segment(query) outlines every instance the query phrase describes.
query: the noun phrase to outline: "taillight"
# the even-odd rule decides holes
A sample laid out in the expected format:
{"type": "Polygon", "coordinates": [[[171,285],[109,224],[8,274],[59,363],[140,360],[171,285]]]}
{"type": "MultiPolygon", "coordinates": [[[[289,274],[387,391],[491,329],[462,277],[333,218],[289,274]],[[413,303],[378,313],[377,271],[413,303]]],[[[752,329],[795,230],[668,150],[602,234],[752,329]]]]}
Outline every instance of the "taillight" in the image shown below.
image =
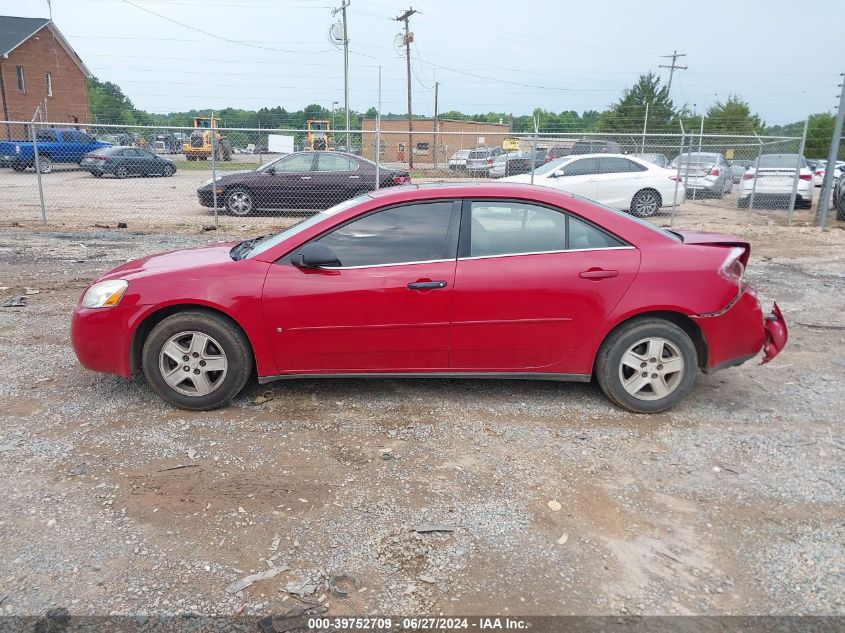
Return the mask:
{"type": "Polygon", "coordinates": [[[103,160],[103,161],[107,160],[107,156],[95,155],[92,155],[87,157],[87,158],[97,160],[103,160]]]}
{"type": "Polygon", "coordinates": [[[812,180],[813,176],[812,174],[800,174],[799,177],[800,180],[804,180],[808,181],[812,180]]]}
{"type": "Polygon", "coordinates": [[[815,172],[815,174],[818,176],[822,176],[824,173],[824,171],[820,169],[815,172]]]}
{"type": "Polygon", "coordinates": [[[677,182],[682,182],[683,180],[683,179],[677,176],[669,176],[670,180],[677,182]]]}
{"type": "Polygon", "coordinates": [[[392,177],[392,182],[398,184],[406,184],[411,182],[410,176],[404,175],[398,175],[392,177]]]}
{"type": "Polygon", "coordinates": [[[744,180],[753,180],[755,176],[755,174],[753,173],[745,173],[742,178],[744,180]]]}
{"type": "Polygon", "coordinates": [[[486,161],[488,165],[488,166],[492,166],[493,162],[493,159],[491,158],[487,158],[486,161]]]}
{"type": "Polygon", "coordinates": [[[720,172],[719,168],[715,167],[714,167],[710,170],[709,175],[711,176],[718,177],[720,176],[720,172]]]}
{"type": "Polygon", "coordinates": [[[730,253],[724,262],[719,272],[723,277],[736,284],[741,292],[745,283],[745,266],[742,259],[747,257],[746,253],[746,249],[740,247],[736,247],[731,249],[730,253]]]}

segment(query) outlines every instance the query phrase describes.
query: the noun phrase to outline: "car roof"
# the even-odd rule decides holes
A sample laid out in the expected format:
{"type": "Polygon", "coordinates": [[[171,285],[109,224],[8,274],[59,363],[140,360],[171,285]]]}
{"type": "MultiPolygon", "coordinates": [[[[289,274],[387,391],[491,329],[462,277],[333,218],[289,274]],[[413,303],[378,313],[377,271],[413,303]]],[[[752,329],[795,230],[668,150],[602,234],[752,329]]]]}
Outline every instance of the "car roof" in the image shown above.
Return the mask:
{"type": "Polygon", "coordinates": [[[537,185],[507,182],[486,183],[436,182],[405,185],[394,187],[383,188],[369,193],[371,197],[383,200],[392,198],[403,199],[410,197],[409,193],[413,192],[430,193],[426,197],[436,198],[441,197],[452,197],[456,198],[477,196],[484,197],[525,197],[536,198],[540,192],[545,195],[555,193],[567,198],[574,198],[573,194],[560,190],[555,190],[537,185]]]}

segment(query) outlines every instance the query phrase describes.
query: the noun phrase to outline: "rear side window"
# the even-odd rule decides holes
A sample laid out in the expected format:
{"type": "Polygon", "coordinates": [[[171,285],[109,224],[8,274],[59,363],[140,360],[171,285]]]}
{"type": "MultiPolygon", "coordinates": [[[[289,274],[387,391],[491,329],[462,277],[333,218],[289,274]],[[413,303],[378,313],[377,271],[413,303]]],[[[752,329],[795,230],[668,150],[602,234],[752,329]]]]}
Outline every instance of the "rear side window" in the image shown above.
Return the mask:
{"type": "Polygon", "coordinates": [[[614,237],[592,225],[575,217],[570,215],[568,224],[569,238],[569,250],[577,250],[620,247],[625,245],[614,237]]]}
{"type": "Polygon", "coordinates": [[[349,223],[318,239],[318,242],[332,249],[343,267],[409,263],[452,258],[455,253],[447,253],[447,240],[453,205],[452,201],[402,205],[374,213],[349,223]]]}
{"type": "Polygon", "coordinates": [[[327,153],[323,153],[318,155],[317,171],[352,171],[358,169],[358,163],[343,155],[327,153]]]}
{"type": "Polygon", "coordinates": [[[604,157],[600,159],[601,173],[624,173],[641,171],[645,171],[647,168],[626,158],[616,157],[604,157]]]}

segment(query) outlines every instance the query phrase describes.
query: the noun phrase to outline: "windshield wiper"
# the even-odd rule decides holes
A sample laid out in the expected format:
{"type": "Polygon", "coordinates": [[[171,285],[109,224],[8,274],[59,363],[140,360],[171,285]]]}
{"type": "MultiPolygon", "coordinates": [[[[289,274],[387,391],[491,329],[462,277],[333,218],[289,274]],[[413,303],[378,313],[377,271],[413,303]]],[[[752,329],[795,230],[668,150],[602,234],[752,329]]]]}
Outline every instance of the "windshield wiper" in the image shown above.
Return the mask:
{"type": "Polygon", "coordinates": [[[254,246],[265,239],[270,236],[265,235],[243,241],[235,246],[230,251],[230,257],[234,260],[240,260],[247,256],[254,246]]]}

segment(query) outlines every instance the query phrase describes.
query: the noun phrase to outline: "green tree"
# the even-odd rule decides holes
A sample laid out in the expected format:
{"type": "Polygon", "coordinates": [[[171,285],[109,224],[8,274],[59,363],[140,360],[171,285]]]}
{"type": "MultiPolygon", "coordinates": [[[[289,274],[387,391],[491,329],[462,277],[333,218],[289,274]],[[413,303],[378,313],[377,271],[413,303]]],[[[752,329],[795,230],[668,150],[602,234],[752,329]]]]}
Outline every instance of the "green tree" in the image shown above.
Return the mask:
{"type": "Polygon", "coordinates": [[[707,110],[704,122],[705,133],[744,134],[761,133],[765,126],[759,116],[752,113],[749,104],[736,95],[731,95],[724,103],[717,102],[707,110]]]}
{"type": "Polygon", "coordinates": [[[640,76],[637,82],[630,88],[625,90],[621,99],[611,106],[609,110],[601,114],[597,123],[597,130],[603,132],[619,132],[636,133],[642,131],[646,113],[646,104],[648,104],[648,132],[675,132],[680,130],[677,124],[677,111],[669,95],[668,87],[662,85],[659,77],[651,71],[640,76]]]}
{"type": "MultiPolygon", "coordinates": [[[[810,115],[807,128],[807,135],[804,155],[811,158],[827,159],[829,153],[832,140],[835,121],[835,117],[830,113],[819,113],[810,115]]],[[[843,153],[843,148],[841,143],[837,159],[842,159],[843,153]]],[[[803,133],[803,125],[801,130],[798,134],[803,133]]]]}
{"type": "Polygon", "coordinates": [[[119,86],[111,82],[101,82],[95,77],[88,80],[88,87],[89,109],[92,120],[105,124],[120,124],[124,125],[145,124],[149,122],[149,118],[147,114],[135,108],[130,99],[125,96],[119,86]]]}

